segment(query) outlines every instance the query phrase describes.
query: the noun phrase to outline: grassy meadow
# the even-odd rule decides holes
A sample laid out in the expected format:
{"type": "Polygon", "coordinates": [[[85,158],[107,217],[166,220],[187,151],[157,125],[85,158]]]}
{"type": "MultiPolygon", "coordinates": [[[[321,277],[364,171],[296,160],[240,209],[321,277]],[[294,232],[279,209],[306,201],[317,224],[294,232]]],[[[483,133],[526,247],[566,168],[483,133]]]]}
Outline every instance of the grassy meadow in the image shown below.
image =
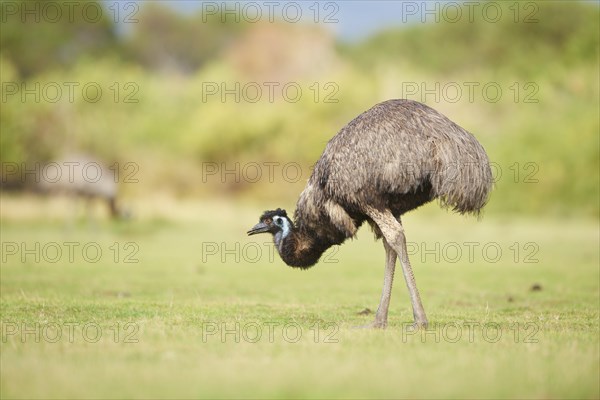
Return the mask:
{"type": "Polygon", "coordinates": [[[105,10],[94,24],[78,11],[72,21],[67,18],[72,1],[23,0],[0,3],[0,75],[2,102],[0,109],[0,395],[1,399],[62,398],[485,398],[600,399],[600,207],[600,66],[600,7],[593,1],[460,2],[301,2],[305,18],[295,24],[282,17],[267,20],[267,2],[86,1],[85,8],[105,10]],[[428,104],[473,134],[486,150],[494,171],[494,190],[480,220],[455,215],[431,204],[404,218],[410,256],[430,327],[416,332],[403,276],[397,269],[387,331],[355,328],[372,321],[380,298],[384,271],[384,249],[364,226],[356,239],[328,251],[317,265],[306,272],[286,267],[276,254],[268,236],[245,236],[265,209],[285,208],[291,216],[294,205],[327,141],[352,119],[375,104],[393,98],[406,98],[428,104]],[[73,153],[91,156],[115,173],[117,201],[132,217],[112,222],[100,203],[87,210],[83,201],[40,195],[42,167],[73,153]],[[263,7],[261,21],[240,20],[227,9],[207,16],[201,6],[263,7]],[[372,32],[353,39],[342,34],[356,31],[375,16],[384,17],[372,32]],[[406,18],[401,5],[422,7],[423,18],[406,18]],[[334,25],[314,20],[312,11],[326,17],[339,8],[334,25]],[[481,10],[500,10],[497,21],[481,10]],[[62,18],[53,18],[56,7],[63,8],[62,18]]]}
{"type": "Polygon", "coordinates": [[[267,236],[247,238],[244,231],[254,223],[263,207],[248,202],[160,200],[161,208],[150,202],[135,205],[138,213],[131,222],[108,222],[97,209],[91,218],[81,211],[75,219],[54,212],[65,200],[3,195],[1,230],[4,258],[1,272],[2,398],[299,398],[444,398],[599,398],[599,235],[597,223],[581,219],[537,219],[484,217],[480,222],[437,210],[435,204],[405,218],[412,263],[431,326],[427,331],[411,331],[412,312],[401,273],[397,273],[387,331],[355,329],[373,319],[364,309],[376,310],[382,285],[384,251],[365,226],[356,239],[326,254],[320,264],[307,271],[289,269],[273,253],[267,236]]]}

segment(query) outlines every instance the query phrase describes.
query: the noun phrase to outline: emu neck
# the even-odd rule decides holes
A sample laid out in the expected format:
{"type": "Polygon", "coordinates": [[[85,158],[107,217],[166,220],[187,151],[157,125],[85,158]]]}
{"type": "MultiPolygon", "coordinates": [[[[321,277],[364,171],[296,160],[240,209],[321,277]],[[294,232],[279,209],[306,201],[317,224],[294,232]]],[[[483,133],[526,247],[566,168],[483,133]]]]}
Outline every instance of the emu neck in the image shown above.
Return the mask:
{"type": "Polygon", "coordinates": [[[310,267],[317,263],[324,251],[332,245],[326,241],[320,240],[314,232],[306,230],[302,230],[292,229],[285,237],[276,235],[274,238],[277,249],[283,261],[288,265],[293,267],[297,267],[305,269],[310,267]]]}

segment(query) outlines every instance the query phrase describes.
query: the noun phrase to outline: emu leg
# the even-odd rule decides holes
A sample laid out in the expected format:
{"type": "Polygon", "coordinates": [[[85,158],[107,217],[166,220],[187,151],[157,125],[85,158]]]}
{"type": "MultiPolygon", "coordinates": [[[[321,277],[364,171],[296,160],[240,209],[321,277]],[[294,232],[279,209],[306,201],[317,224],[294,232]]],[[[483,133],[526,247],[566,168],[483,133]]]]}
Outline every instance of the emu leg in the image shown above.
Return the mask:
{"type": "Polygon", "coordinates": [[[387,328],[387,322],[388,312],[390,301],[395,268],[397,255],[384,236],[383,240],[386,256],[386,262],[382,294],[379,306],[373,323],[373,327],[378,328],[387,328]]]}
{"type": "Polygon", "coordinates": [[[414,320],[417,327],[427,327],[428,322],[425,313],[416,284],[413,272],[408,257],[406,245],[406,240],[403,227],[400,220],[396,220],[389,210],[383,212],[374,209],[370,209],[368,214],[374,221],[380,229],[387,242],[397,254],[400,261],[412,304],[414,320]]]}
{"type": "Polygon", "coordinates": [[[420,297],[410,262],[407,253],[406,240],[402,226],[400,221],[398,221],[402,230],[400,236],[400,245],[402,249],[399,256],[405,279],[409,292],[413,309],[413,314],[416,326],[426,328],[428,324],[426,316],[420,297]]]}

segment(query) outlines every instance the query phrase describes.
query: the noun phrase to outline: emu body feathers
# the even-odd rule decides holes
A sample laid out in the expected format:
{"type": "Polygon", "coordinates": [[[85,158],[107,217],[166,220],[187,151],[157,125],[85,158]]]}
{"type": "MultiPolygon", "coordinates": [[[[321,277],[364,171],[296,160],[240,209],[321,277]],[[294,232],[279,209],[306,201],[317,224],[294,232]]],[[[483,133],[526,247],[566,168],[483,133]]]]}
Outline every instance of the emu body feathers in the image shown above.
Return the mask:
{"type": "MultiPolygon", "coordinates": [[[[487,201],[492,183],[492,177],[488,158],[483,148],[471,134],[435,110],[418,102],[406,100],[390,100],[378,104],[356,117],[329,141],[298,201],[294,218],[298,231],[306,230],[315,232],[319,241],[326,241],[333,245],[342,243],[344,239],[352,237],[367,217],[366,208],[371,207],[381,210],[388,209],[397,217],[434,199],[439,199],[442,206],[449,207],[460,213],[478,213],[487,201]]],[[[373,226],[379,238],[378,228],[373,226]]]]}
{"type": "Polygon", "coordinates": [[[471,134],[440,113],[423,104],[408,100],[390,100],[378,104],[361,114],[345,126],[329,141],[297,203],[293,223],[284,210],[267,211],[261,217],[259,223],[247,233],[252,234],[268,232],[272,234],[279,253],[285,263],[293,267],[308,268],[316,263],[325,250],[353,236],[365,220],[372,226],[377,238],[383,237],[386,259],[384,287],[379,307],[372,327],[386,327],[396,258],[400,259],[411,300],[416,326],[427,326],[427,321],[407,254],[406,239],[401,221],[403,214],[435,199],[444,207],[452,208],[455,212],[477,214],[487,202],[492,185],[492,175],[488,158],[483,148],[471,134]]]}

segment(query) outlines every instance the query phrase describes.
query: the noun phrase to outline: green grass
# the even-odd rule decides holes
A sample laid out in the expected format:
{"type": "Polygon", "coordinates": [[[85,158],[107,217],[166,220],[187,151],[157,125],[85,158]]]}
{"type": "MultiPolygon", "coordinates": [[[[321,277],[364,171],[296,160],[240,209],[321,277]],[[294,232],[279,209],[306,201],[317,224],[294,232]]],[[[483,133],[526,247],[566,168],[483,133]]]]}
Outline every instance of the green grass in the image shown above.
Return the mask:
{"type": "Polygon", "coordinates": [[[407,216],[405,222],[416,277],[432,328],[415,334],[407,329],[413,317],[402,276],[398,271],[387,331],[358,330],[352,327],[372,321],[373,315],[358,315],[365,307],[376,311],[383,277],[383,249],[366,227],[360,230],[358,240],[350,241],[308,272],[286,268],[277,256],[271,262],[267,237],[247,238],[244,233],[263,211],[256,207],[225,202],[178,204],[186,218],[147,209],[129,223],[70,221],[44,215],[44,203],[28,219],[18,212],[28,201],[4,197],[2,202],[1,339],[1,398],[161,398],[165,397],[252,398],[599,398],[599,235],[597,221],[505,218],[489,215],[478,221],[430,209],[407,216]],[[54,242],[65,251],[64,242],[79,242],[71,264],[66,253],[55,263],[9,254],[6,243],[25,243],[28,249],[54,242]],[[98,245],[104,253],[98,262],[86,262],[78,249],[90,242],[98,245]],[[124,263],[124,244],[132,242],[139,247],[134,263],[124,263]],[[209,241],[223,251],[223,242],[230,253],[205,254],[209,241]],[[478,242],[471,260],[465,242],[478,242]],[[425,242],[428,250],[439,246],[442,256],[422,251],[425,242]],[[116,242],[121,250],[115,263],[111,246],[116,242]],[[458,247],[464,253],[457,262],[451,262],[458,247]],[[259,247],[262,255],[256,263],[247,258],[254,258],[259,247]],[[503,254],[497,258],[490,248],[500,248],[503,254]],[[490,252],[484,256],[480,250],[487,244],[490,252]],[[63,336],[53,341],[58,326],[63,336]],[[533,284],[541,285],[540,291],[530,291],[533,284]],[[102,336],[93,342],[98,326],[102,336]],[[233,332],[222,337],[223,327],[233,332]]]}

